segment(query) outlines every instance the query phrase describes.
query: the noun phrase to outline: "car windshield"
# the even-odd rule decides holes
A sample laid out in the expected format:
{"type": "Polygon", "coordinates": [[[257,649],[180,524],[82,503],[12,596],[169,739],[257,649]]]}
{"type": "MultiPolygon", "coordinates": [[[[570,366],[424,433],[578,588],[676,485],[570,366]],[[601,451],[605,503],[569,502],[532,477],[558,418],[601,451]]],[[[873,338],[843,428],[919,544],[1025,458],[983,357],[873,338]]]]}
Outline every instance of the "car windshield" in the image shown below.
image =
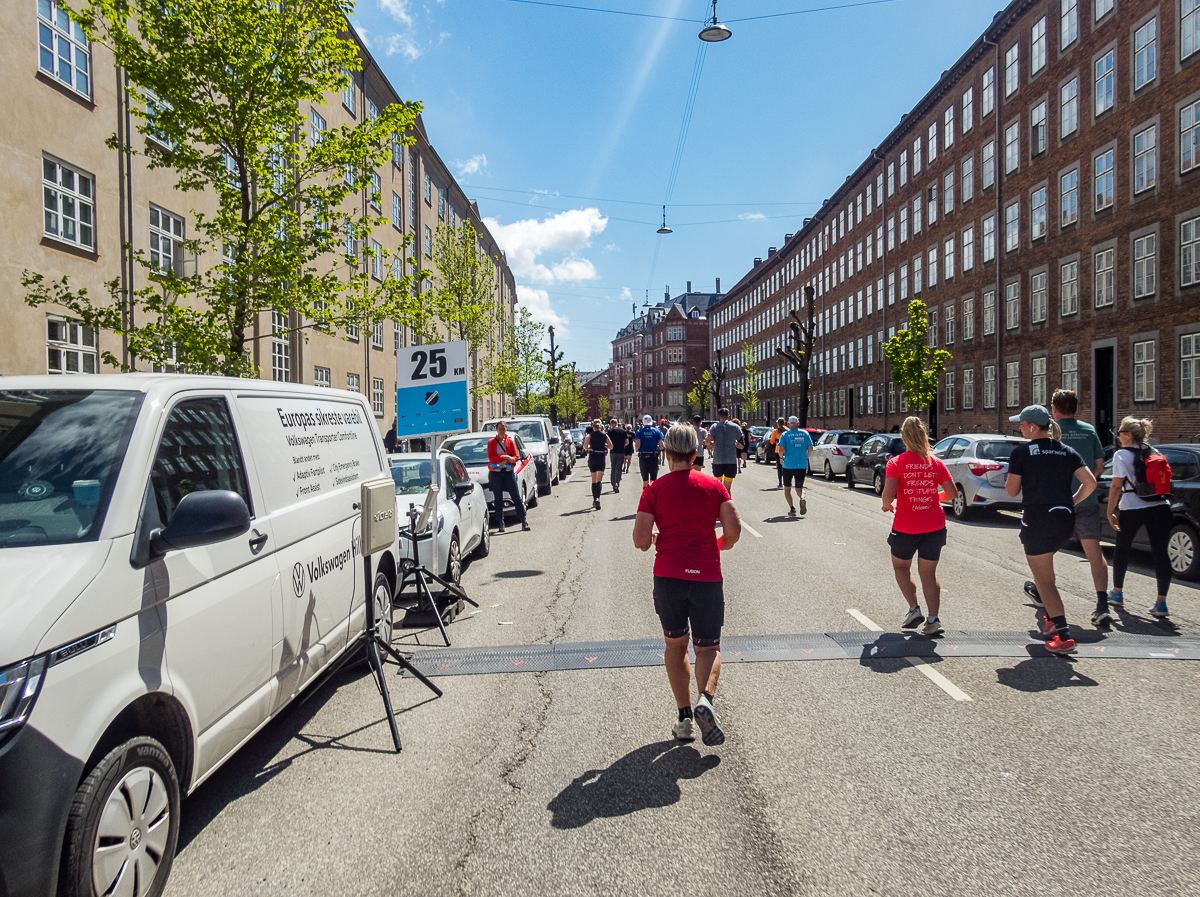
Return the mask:
{"type": "Polygon", "coordinates": [[[1019,443],[1008,441],[990,441],[986,442],[980,442],[977,447],[977,457],[987,459],[1001,461],[1007,461],[1015,448],[1019,443]]]}
{"type": "Polygon", "coordinates": [[[467,467],[487,465],[487,446],[488,438],[473,437],[454,440],[449,440],[443,444],[443,449],[458,456],[467,467]]]}
{"type": "MultiPolygon", "coordinates": [[[[530,421],[505,421],[508,434],[518,433],[525,441],[539,443],[545,442],[545,436],[542,423],[536,420],[530,421]]],[[[484,429],[491,431],[496,429],[496,424],[487,424],[484,429]]]]}
{"type": "Polygon", "coordinates": [[[400,495],[409,495],[427,492],[430,486],[432,470],[432,459],[405,459],[391,461],[391,473],[395,486],[395,494],[400,495]]]}
{"type": "Polygon", "coordinates": [[[93,541],[98,535],[143,396],[140,392],[58,389],[38,391],[14,390],[0,391],[0,548],[93,541]]]}

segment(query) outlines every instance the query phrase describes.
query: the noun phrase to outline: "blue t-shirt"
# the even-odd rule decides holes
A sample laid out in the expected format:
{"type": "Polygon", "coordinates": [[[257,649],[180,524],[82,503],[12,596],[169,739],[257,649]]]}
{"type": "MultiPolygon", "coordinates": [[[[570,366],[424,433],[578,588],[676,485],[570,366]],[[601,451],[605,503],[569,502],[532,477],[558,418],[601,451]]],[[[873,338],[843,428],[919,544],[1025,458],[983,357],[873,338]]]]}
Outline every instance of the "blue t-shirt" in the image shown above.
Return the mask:
{"type": "Polygon", "coordinates": [[[660,444],[663,440],[663,436],[659,430],[653,427],[645,426],[635,431],[634,438],[639,441],[637,450],[641,453],[658,453],[660,444]]]}
{"type": "Polygon", "coordinates": [[[803,428],[793,428],[784,432],[778,441],[778,448],[783,454],[782,467],[789,469],[806,469],[808,465],[807,451],[814,445],[810,436],[803,428]]]}

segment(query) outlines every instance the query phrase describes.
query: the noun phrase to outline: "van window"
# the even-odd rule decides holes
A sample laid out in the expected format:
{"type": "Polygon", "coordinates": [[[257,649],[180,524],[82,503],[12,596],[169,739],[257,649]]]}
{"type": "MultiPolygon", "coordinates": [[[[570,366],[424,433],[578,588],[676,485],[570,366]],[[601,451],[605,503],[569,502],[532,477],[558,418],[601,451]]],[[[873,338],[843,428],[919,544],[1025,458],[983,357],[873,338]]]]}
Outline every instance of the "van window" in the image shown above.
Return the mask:
{"type": "Polygon", "coordinates": [[[97,539],[142,400],[140,391],[47,390],[0,390],[0,548],[81,542],[97,539]]]}
{"type": "Polygon", "coordinates": [[[162,526],[168,525],[177,506],[184,496],[192,492],[208,490],[225,490],[237,492],[254,514],[240,449],[226,402],[218,397],[183,400],[170,411],[158,448],[151,472],[151,481],[162,526]]]}

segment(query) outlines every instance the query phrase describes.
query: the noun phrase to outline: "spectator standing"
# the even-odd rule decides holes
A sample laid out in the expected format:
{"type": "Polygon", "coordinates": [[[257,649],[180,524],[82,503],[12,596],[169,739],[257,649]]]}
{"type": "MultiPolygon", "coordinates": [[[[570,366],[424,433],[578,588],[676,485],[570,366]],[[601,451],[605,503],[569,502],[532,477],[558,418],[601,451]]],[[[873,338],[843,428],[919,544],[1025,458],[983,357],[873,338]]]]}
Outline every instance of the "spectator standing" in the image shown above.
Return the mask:
{"type": "Polygon", "coordinates": [[[524,531],[528,531],[527,513],[519,491],[514,472],[515,466],[521,462],[514,440],[507,435],[505,422],[497,422],[495,438],[490,438],[487,445],[488,465],[488,485],[493,498],[497,522],[497,528],[502,534],[505,530],[504,493],[506,491],[511,499],[524,531]]]}
{"type": "Polygon", "coordinates": [[[799,426],[799,418],[793,415],[788,420],[788,428],[778,439],[776,448],[780,466],[780,474],[789,511],[787,516],[796,517],[796,511],[792,497],[792,486],[794,481],[801,515],[806,515],[807,509],[804,488],[804,482],[809,466],[809,459],[813,446],[811,436],[799,426]]]}
{"type": "Polygon", "coordinates": [[[704,445],[710,449],[712,454],[712,475],[722,481],[728,491],[731,487],[733,478],[737,475],[738,465],[738,453],[744,445],[741,441],[741,429],[729,419],[729,410],[723,407],[718,410],[718,420],[708,432],[704,445]]]}
{"type": "Polygon", "coordinates": [[[383,440],[386,454],[392,454],[396,452],[397,442],[397,418],[394,417],[391,427],[384,436],[383,440]]]}

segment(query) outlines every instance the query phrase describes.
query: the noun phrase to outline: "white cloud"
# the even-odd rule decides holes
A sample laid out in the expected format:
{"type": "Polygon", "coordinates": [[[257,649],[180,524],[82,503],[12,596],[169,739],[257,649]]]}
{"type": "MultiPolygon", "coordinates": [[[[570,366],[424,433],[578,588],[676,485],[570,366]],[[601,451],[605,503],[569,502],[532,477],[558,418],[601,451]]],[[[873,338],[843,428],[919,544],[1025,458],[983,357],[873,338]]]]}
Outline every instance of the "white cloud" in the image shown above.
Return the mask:
{"type": "Polygon", "coordinates": [[[540,283],[578,282],[598,278],[594,264],[579,255],[580,250],[589,246],[591,237],[603,231],[608,221],[595,207],[562,212],[543,220],[529,219],[503,224],[492,218],[485,219],[485,223],[505,253],[510,267],[516,277],[540,283]],[[539,256],[547,253],[563,253],[561,260],[547,264],[539,261],[539,256]]]}
{"type": "Polygon", "coordinates": [[[388,36],[386,52],[388,56],[402,54],[410,60],[415,60],[421,56],[423,52],[414,42],[410,35],[406,34],[393,33],[388,36]]]}
{"type": "Polygon", "coordinates": [[[605,253],[614,252],[619,252],[620,248],[618,244],[614,243],[611,243],[604,246],[602,251],[605,253]]]}
{"type": "Polygon", "coordinates": [[[411,27],[413,24],[413,19],[409,9],[409,0],[379,0],[379,4],[381,8],[399,22],[411,27]]]}
{"type": "Polygon", "coordinates": [[[458,171],[459,178],[475,174],[487,168],[488,162],[485,154],[479,153],[466,160],[456,160],[454,163],[458,171]]]}
{"type": "Polygon", "coordinates": [[[623,287],[621,294],[621,300],[626,301],[632,301],[632,297],[631,290],[627,287],[623,287]]]}
{"type": "Polygon", "coordinates": [[[556,312],[551,305],[548,292],[544,290],[521,285],[517,285],[518,302],[529,309],[535,321],[556,328],[556,339],[560,340],[566,336],[569,321],[567,317],[556,312]]]}
{"type": "Polygon", "coordinates": [[[750,213],[743,213],[738,215],[739,220],[765,220],[766,216],[760,212],[752,212],[750,213]]]}

